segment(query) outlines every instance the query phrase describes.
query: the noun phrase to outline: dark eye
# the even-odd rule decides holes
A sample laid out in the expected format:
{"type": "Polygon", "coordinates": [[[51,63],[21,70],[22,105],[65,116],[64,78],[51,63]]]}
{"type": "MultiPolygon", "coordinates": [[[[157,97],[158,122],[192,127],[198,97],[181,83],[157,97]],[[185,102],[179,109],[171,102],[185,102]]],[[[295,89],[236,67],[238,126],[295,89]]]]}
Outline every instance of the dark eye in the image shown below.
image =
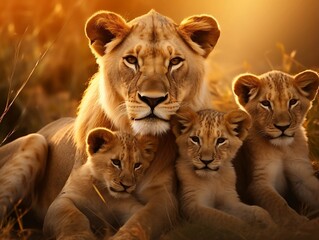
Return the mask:
{"type": "Polygon", "coordinates": [[[290,107],[295,105],[296,103],[297,105],[298,100],[296,99],[292,99],[289,101],[289,105],[290,107]]]}
{"type": "Polygon", "coordinates": [[[201,143],[200,142],[200,141],[199,137],[195,136],[190,136],[191,141],[197,144],[201,143]]]}
{"type": "Polygon", "coordinates": [[[127,55],[129,56],[124,57],[124,59],[127,63],[135,65],[139,62],[138,61],[136,57],[132,55],[127,55]]]}
{"type": "Polygon", "coordinates": [[[261,101],[262,106],[270,108],[268,107],[271,107],[271,105],[270,101],[266,100],[262,100],[264,101],[261,101]]]}
{"type": "Polygon", "coordinates": [[[117,159],[111,159],[112,164],[116,167],[121,168],[121,161],[117,159]]]}
{"type": "Polygon", "coordinates": [[[134,169],[138,169],[143,165],[140,163],[135,163],[134,165],[134,169]]]}
{"type": "Polygon", "coordinates": [[[226,139],[221,137],[219,138],[218,138],[216,142],[217,144],[218,145],[223,143],[227,140],[226,139]]]}
{"type": "Polygon", "coordinates": [[[171,66],[176,65],[177,65],[181,62],[185,60],[180,57],[175,57],[170,60],[170,65],[173,65],[171,66]]]}

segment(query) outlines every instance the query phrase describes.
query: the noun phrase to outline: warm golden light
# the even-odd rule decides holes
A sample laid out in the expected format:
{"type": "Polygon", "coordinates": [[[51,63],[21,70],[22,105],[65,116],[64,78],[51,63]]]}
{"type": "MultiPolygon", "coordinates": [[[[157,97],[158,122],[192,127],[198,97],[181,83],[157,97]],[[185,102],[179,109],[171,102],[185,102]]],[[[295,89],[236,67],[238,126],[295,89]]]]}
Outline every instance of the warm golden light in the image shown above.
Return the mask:
{"type": "MultiPolygon", "coordinates": [[[[175,110],[190,106],[197,108],[204,106],[204,100],[199,98],[194,100],[192,97],[199,93],[207,97],[199,83],[203,73],[201,60],[207,55],[215,43],[212,39],[217,39],[218,33],[215,23],[211,18],[193,18],[189,24],[182,25],[175,31],[171,31],[171,23],[169,31],[158,34],[153,28],[161,25],[151,25],[152,43],[145,48],[140,46],[142,54],[136,56],[131,56],[132,49],[127,56],[119,56],[120,52],[133,42],[140,44],[138,34],[141,39],[148,35],[148,28],[141,29],[142,34],[136,32],[144,22],[144,20],[131,32],[130,27],[123,23],[122,19],[110,14],[103,13],[103,18],[96,17],[88,24],[87,33],[90,38],[91,50],[100,56],[96,60],[89,47],[89,41],[85,34],[84,30],[87,19],[98,10],[106,10],[115,12],[122,16],[128,21],[146,13],[153,9],[163,15],[170,17],[178,24],[185,18],[197,14],[209,14],[216,18],[222,31],[217,44],[207,60],[205,80],[209,83],[209,92],[213,98],[210,102],[213,109],[226,112],[231,109],[239,108],[235,101],[232,86],[233,79],[240,73],[248,72],[258,75],[274,69],[283,71],[289,74],[293,75],[307,69],[311,69],[319,72],[319,0],[313,0],[121,0],[0,0],[0,147],[22,136],[36,132],[47,124],[62,117],[76,117],[77,111],[83,92],[87,89],[88,83],[92,76],[98,72],[96,61],[101,62],[105,61],[105,65],[100,64],[101,70],[89,86],[94,86],[87,95],[86,102],[82,101],[81,113],[86,113],[73,124],[68,118],[68,123],[56,123],[59,129],[58,134],[50,132],[50,127],[40,132],[48,141],[43,140],[42,136],[36,135],[30,135],[40,137],[43,150],[39,153],[32,148],[33,142],[28,137],[9,145],[14,149],[19,145],[19,149],[12,154],[10,148],[1,148],[3,157],[0,161],[0,166],[4,169],[1,174],[12,166],[19,171],[13,175],[7,174],[8,178],[2,178],[2,185],[12,180],[9,185],[11,191],[17,192],[21,188],[16,188],[13,178],[22,172],[21,182],[30,182],[22,196],[26,196],[28,201],[18,201],[12,212],[3,212],[10,217],[8,222],[2,219],[1,210],[7,210],[7,205],[0,210],[0,239],[7,239],[6,234],[11,235],[12,230],[20,238],[29,234],[42,235],[42,231],[33,229],[34,222],[32,218],[22,222],[22,217],[27,213],[33,213],[33,207],[39,203],[40,206],[35,213],[43,216],[49,203],[60,190],[70,171],[72,161],[63,163],[63,171],[58,175],[62,162],[56,162],[64,153],[68,153],[64,160],[74,157],[77,162],[73,165],[78,167],[77,161],[85,159],[84,149],[79,148],[82,143],[85,147],[84,135],[93,127],[102,126],[129,130],[130,123],[135,122],[133,126],[136,133],[149,133],[161,135],[163,131],[179,132],[187,132],[190,127],[188,125],[194,125],[193,120],[198,118],[187,112],[193,119],[186,125],[170,129],[173,125],[175,110]],[[149,46],[158,40],[156,36],[170,36],[171,32],[176,39],[180,33],[180,39],[168,40],[173,42],[172,46],[165,42],[167,49],[153,49],[149,46]],[[114,91],[119,83],[113,80],[121,79],[121,94],[112,95],[107,91],[114,91]],[[165,51],[170,52],[171,59],[165,59],[161,56],[156,59],[154,55],[165,51]],[[144,108],[146,113],[140,116],[136,113],[126,114],[130,109],[140,109],[144,108]],[[150,74],[151,77],[143,75],[144,69],[153,69],[156,74],[150,74]],[[162,114],[162,110],[156,111],[155,106],[162,104],[167,114],[162,114]],[[30,203],[31,207],[22,212],[17,210],[24,205],[30,203]],[[162,130],[147,131],[143,132],[145,128],[152,129],[153,124],[162,130]],[[158,86],[154,79],[158,74],[163,80],[158,86]],[[148,94],[144,95],[140,90],[144,88],[140,82],[145,83],[148,94]],[[33,164],[32,160],[37,160],[37,164],[43,163],[37,168],[31,168],[33,164]],[[30,179],[23,175],[24,171],[31,172],[31,176],[36,175],[30,179]],[[103,57],[105,50],[110,52],[114,49],[121,49],[103,57]],[[113,56],[120,61],[110,65],[113,56]],[[144,102],[145,107],[137,107],[138,101],[144,102]],[[160,117],[163,123],[158,126],[156,117],[160,117]],[[20,159],[28,161],[20,168],[20,159]],[[56,179],[57,187],[52,191],[51,187],[56,179]],[[186,45],[175,49],[176,44],[183,45],[183,40],[186,45]],[[29,201],[28,195],[30,197],[39,199],[36,201],[29,201]],[[106,79],[112,79],[109,83],[101,84],[106,79]],[[167,90],[171,87],[174,91],[173,95],[167,90]],[[125,101],[123,96],[116,95],[130,95],[125,101]],[[32,226],[23,225],[29,220],[32,226]],[[93,115],[88,113],[87,109],[94,111],[93,115]],[[167,67],[163,68],[162,62],[166,62],[167,67]],[[187,89],[192,84],[194,91],[187,89]],[[171,60],[175,58],[178,59],[177,64],[171,60]],[[126,76],[130,77],[134,81],[126,80],[126,76]],[[112,109],[112,115],[105,109],[112,109]],[[77,144],[70,144],[74,138],[77,144]],[[195,71],[195,67],[199,65],[199,71],[195,71]],[[137,100],[132,100],[132,95],[136,96],[137,100]],[[149,54],[144,60],[140,57],[149,54]],[[101,72],[107,75],[104,80],[101,72]],[[185,55],[185,59],[182,58],[180,52],[185,55]],[[63,144],[61,153],[59,144],[63,144]],[[31,151],[25,150],[31,145],[31,151]],[[128,37],[128,31],[133,34],[128,37]],[[199,59],[199,64],[193,63],[199,59]],[[154,61],[154,66],[148,63],[154,61]],[[122,67],[112,67],[116,64],[122,67]],[[128,57],[134,58],[129,62],[128,57]],[[190,51],[198,55],[193,56],[190,51]],[[113,71],[104,71],[109,68],[113,71]],[[112,22],[111,18],[117,19],[112,22]],[[111,25],[106,27],[102,24],[111,25]],[[125,66],[122,64],[123,57],[125,66]],[[151,84],[155,83],[156,88],[151,84]],[[128,108],[128,103],[132,104],[128,108]],[[32,152],[29,157],[28,152],[32,152]],[[43,170],[33,170],[38,168],[43,170]],[[118,120],[121,124],[117,125],[118,120]],[[130,37],[134,34],[137,36],[130,37]],[[166,78],[162,77],[166,74],[166,78]],[[27,144],[24,144],[25,139],[27,144]]],[[[159,210],[167,210],[168,217],[171,209],[162,207],[171,205],[178,209],[170,192],[174,187],[169,185],[167,179],[172,181],[176,177],[171,174],[173,169],[169,169],[168,176],[164,175],[168,166],[174,167],[173,161],[177,155],[177,147],[173,141],[173,136],[168,138],[164,134],[159,137],[161,144],[167,149],[162,152],[158,150],[156,159],[172,160],[170,164],[167,160],[161,166],[158,161],[147,175],[149,180],[137,187],[136,193],[132,194],[133,198],[129,197],[127,203],[131,207],[129,215],[125,213],[125,217],[119,217],[118,226],[122,225],[121,221],[135,212],[135,209],[142,209],[145,214],[152,217],[160,211],[153,212],[149,210],[155,205],[152,201],[156,198],[150,193],[156,193],[164,204],[159,210]],[[155,181],[161,177],[165,180],[162,185],[155,181]],[[161,197],[161,190],[157,190],[157,185],[166,191],[161,197]],[[138,195],[145,190],[149,192],[138,195]],[[170,196],[169,200],[166,199],[165,195],[170,196]],[[146,206],[144,211],[142,204],[146,206]]],[[[306,104],[295,107],[302,100],[314,96],[314,92],[307,93],[308,88],[318,87],[315,83],[308,84],[309,78],[302,75],[300,78],[296,77],[293,83],[295,87],[290,87],[295,92],[300,92],[297,96],[289,96],[295,94],[281,94],[280,99],[283,95],[291,97],[283,103],[271,103],[266,99],[267,106],[260,108],[272,114],[274,110],[271,105],[286,105],[288,113],[284,113],[284,124],[271,123],[270,125],[282,130],[281,135],[268,138],[277,144],[274,154],[263,153],[263,156],[272,156],[276,160],[281,161],[280,164],[263,164],[267,167],[278,172],[289,165],[298,166],[293,164],[286,164],[284,158],[280,159],[276,154],[279,148],[287,147],[288,151],[294,151],[293,146],[286,139],[284,145],[279,138],[292,139],[296,136],[302,136],[301,145],[302,157],[303,159],[305,151],[304,133],[288,135],[284,132],[287,128],[291,128],[291,121],[285,120],[291,117],[292,109],[305,109],[306,104]],[[298,87],[296,82],[300,82],[298,87]]],[[[319,93],[312,103],[312,107],[306,117],[304,124],[309,145],[309,157],[313,164],[319,179],[319,93]]],[[[263,91],[260,87],[269,84],[259,81],[256,77],[249,75],[242,86],[234,84],[237,95],[242,96],[242,102],[251,104],[252,95],[260,96],[263,91]]],[[[233,120],[226,118],[222,121],[227,124],[219,129],[226,129],[231,138],[241,143],[237,137],[242,138],[240,131],[245,131],[249,126],[247,116],[244,117],[247,123],[243,124],[242,117],[234,116],[233,120]]],[[[211,230],[215,238],[219,229],[210,229],[203,225],[195,225],[190,228],[183,223],[181,228],[170,232],[180,239],[185,235],[178,235],[181,232],[191,239],[193,234],[200,232],[199,236],[203,239],[207,230],[211,230]]],[[[308,236],[302,232],[308,230],[308,226],[302,221],[301,228],[296,229],[296,236],[308,236]]],[[[96,218],[102,216],[101,221],[112,227],[113,223],[109,223],[102,217],[109,211],[101,209],[101,213],[96,214],[96,218]]],[[[104,230],[110,235],[114,233],[113,229],[95,228],[102,237],[104,230]]],[[[282,187],[288,183],[286,177],[278,177],[280,184],[274,187],[282,187]]],[[[77,211],[86,212],[93,216],[96,212],[85,206],[77,211]]],[[[14,198],[9,194],[0,204],[13,202],[14,198]]],[[[72,202],[72,199],[68,199],[67,190],[63,189],[60,197],[72,202]]],[[[318,212],[307,212],[306,206],[302,205],[304,213],[318,217],[318,212]]],[[[154,224],[142,228],[148,233],[152,234],[154,224]]],[[[94,189],[104,203],[108,205],[98,189],[93,185],[94,189]]],[[[210,202],[204,196],[202,192],[198,199],[202,202],[210,202]]],[[[134,228],[124,226],[119,232],[125,232],[134,228]]],[[[109,144],[97,139],[99,147],[109,144]]],[[[136,214],[133,219],[142,219],[141,215],[136,214]]],[[[174,223],[174,217],[169,221],[165,219],[165,223],[174,223]]],[[[263,131],[257,128],[253,132],[258,134],[263,131]]],[[[164,22],[160,16],[154,22],[164,22]]],[[[222,135],[222,142],[230,142],[233,140],[226,140],[222,135]]],[[[249,137],[248,145],[256,139],[249,137]]],[[[257,149],[253,148],[252,152],[248,151],[246,155],[250,155],[257,149]]],[[[264,228],[269,232],[278,228],[264,228]]],[[[231,174],[230,182],[234,183],[235,179],[231,174]]],[[[226,144],[228,150],[232,152],[230,144],[226,144]]],[[[314,78],[315,73],[311,71],[310,78],[314,78]]],[[[254,107],[258,104],[262,104],[265,100],[261,99],[254,107]]],[[[222,189],[225,185],[221,184],[216,190],[222,189]]],[[[191,190],[188,195],[194,195],[195,191],[191,190]]],[[[73,202],[76,207],[81,200],[73,202]]],[[[268,113],[266,118],[275,118],[268,113]]],[[[149,43],[145,40],[141,40],[144,45],[149,43]]],[[[259,179],[263,179],[265,174],[261,174],[259,179]]],[[[146,21],[157,14],[153,13],[146,21]]],[[[114,223],[116,222],[118,216],[114,216],[114,223]]],[[[263,114],[254,112],[258,117],[263,114]]],[[[255,214],[250,220],[257,219],[255,214]]],[[[303,180],[296,177],[296,182],[303,180]]],[[[160,223],[164,217],[159,216],[160,223]]],[[[270,151],[275,148],[264,148],[270,151]]],[[[82,216],[76,212],[74,216],[82,216]]],[[[213,143],[217,150],[218,144],[213,143]]],[[[72,189],[71,194],[77,195],[72,189]]],[[[73,215],[66,211],[67,216],[73,215]]],[[[278,154],[283,155],[288,154],[284,152],[278,154]]],[[[121,183],[122,187],[130,187],[125,185],[121,183]]],[[[149,223],[147,220],[143,219],[144,223],[149,223]]],[[[232,231],[226,232],[232,236],[232,231]]],[[[105,152],[104,148],[98,153],[105,152]]],[[[86,218],[85,225],[89,226],[86,218]]],[[[238,211],[235,215],[242,215],[238,211]]],[[[275,82],[274,85],[283,85],[275,82]]],[[[264,158],[259,161],[264,163],[264,158]]],[[[287,156],[292,157],[291,152],[287,156]]],[[[231,206],[227,210],[236,207],[231,206]]],[[[85,142],[89,144],[90,139],[85,142]]],[[[54,213],[56,216],[61,213],[54,213]]],[[[274,87],[268,91],[273,91],[274,87]]],[[[203,157],[202,162],[206,162],[203,157]]],[[[92,229],[96,226],[92,224],[92,229]]],[[[159,228],[159,224],[154,228],[159,228]]],[[[283,76],[278,78],[282,80],[283,76]]],[[[289,176],[291,172],[287,171],[289,176]]],[[[160,44],[157,46],[165,46],[160,44]]],[[[264,139],[264,136],[259,138],[264,139]]]]}
{"type": "Polygon", "coordinates": [[[0,72],[1,76],[0,89],[6,98],[8,89],[7,83],[11,83],[14,90],[9,97],[13,98],[15,92],[28,77],[32,73],[25,88],[17,102],[22,102],[20,107],[31,106],[27,112],[46,112],[38,120],[33,122],[27,131],[37,130],[42,125],[62,116],[74,116],[77,104],[85,88],[86,82],[96,70],[95,60],[88,47],[88,43],[84,33],[84,25],[87,18],[96,11],[102,9],[116,12],[130,20],[153,9],[174,19],[177,24],[185,17],[195,14],[210,14],[218,20],[221,30],[221,36],[217,45],[210,57],[207,77],[211,82],[212,92],[221,106],[233,103],[230,88],[232,79],[239,73],[248,71],[258,74],[273,69],[278,69],[295,73],[307,68],[318,69],[319,61],[319,33],[318,29],[319,19],[317,12],[319,8],[319,1],[313,0],[258,0],[173,0],[129,0],[125,1],[85,0],[31,0],[25,1],[12,0],[8,1],[0,1],[0,72]],[[56,101],[62,104],[58,107],[54,106],[56,101]],[[35,93],[38,97],[32,98],[35,93]]]}

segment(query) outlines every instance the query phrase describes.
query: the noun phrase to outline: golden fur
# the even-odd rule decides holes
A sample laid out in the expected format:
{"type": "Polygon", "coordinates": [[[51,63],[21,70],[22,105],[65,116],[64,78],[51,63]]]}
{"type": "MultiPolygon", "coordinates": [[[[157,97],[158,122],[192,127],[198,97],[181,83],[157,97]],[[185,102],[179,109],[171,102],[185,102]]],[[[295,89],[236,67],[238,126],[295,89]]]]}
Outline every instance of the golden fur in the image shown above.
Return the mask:
{"type": "MultiPolygon", "coordinates": [[[[32,206],[31,211],[41,223],[49,206],[62,189],[73,167],[77,168],[86,162],[85,139],[90,130],[97,127],[105,127],[113,130],[132,131],[136,133],[158,135],[159,148],[155,158],[143,182],[143,188],[149,189],[148,194],[143,200],[146,204],[143,209],[145,216],[143,220],[143,226],[148,226],[143,234],[148,238],[159,235],[165,228],[173,222],[177,213],[176,201],[174,192],[175,186],[174,164],[176,153],[173,136],[169,129],[169,119],[178,109],[182,105],[187,105],[196,110],[206,107],[210,104],[208,89],[204,81],[204,63],[205,59],[214,47],[219,37],[219,28],[217,22],[210,16],[204,15],[188,17],[180,25],[154,11],[128,22],[113,12],[99,11],[88,20],[85,28],[90,47],[95,55],[99,66],[99,71],[91,80],[78,109],[78,116],[74,119],[62,119],[52,123],[40,130],[39,134],[45,137],[49,146],[49,153],[47,157],[43,156],[46,165],[44,177],[29,184],[37,186],[31,197],[32,206]]],[[[15,152],[21,141],[8,144],[9,152],[15,152]]],[[[0,149],[0,159],[12,160],[5,150],[0,149]]],[[[129,234],[136,226],[132,224],[120,230],[129,234]]],[[[16,186],[21,192],[25,191],[24,186],[16,186]]],[[[13,204],[8,204],[7,209],[12,208],[13,204]]],[[[17,175],[11,171],[12,176],[17,175]]]]}
{"type": "Polygon", "coordinates": [[[69,237],[91,239],[96,239],[95,234],[105,235],[105,228],[109,229],[107,233],[114,232],[117,228],[130,221],[138,226],[143,227],[143,223],[139,223],[139,219],[141,218],[139,210],[143,208],[144,204],[143,200],[148,193],[148,188],[144,189],[141,183],[156,153],[158,141],[156,137],[152,136],[140,136],[134,137],[130,134],[119,132],[113,132],[104,128],[97,128],[90,131],[87,140],[87,148],[88,160],[84,165],[73,171],[61,193],[48,210],[44,226],[44,230],[48,238],[61,239],[69,237]]]}
{"type": "Polygon", "coordinates": [[[79,113],[75,127],[76,131],[76,141],[83,144],[87,132],[86,128],[96,127],[105,121],[105,116],[110,119],[112,126],[119,128],[132,128],[135,132],[157,134],[165,133],[169,128],[169,118],[177,111],[181,104],[186,104],[195,109],[199,109],[208,106],[209,102],[206,83],[203,82],[204,72],[203,60],[213,48],[219,36],[219,30],[216,22],[211,16],[194,16],[185,20],[178,26],[171,20],[151,10],[147,15],[135,19],[127,23],[119,16],[113,13],[103,12],[98,12],[89,19],[86,25],[86,33],[90,41],[90,45],[99,65],[99,72],[92,81],[80,106],[79,113]],[[91,120],[90,112],[98,113],[99,118],[91,120]],[[96,103],[92,108],[92,102],[96,103]]]}
{"type": "Polygon", "coordinates": [[[240,195],[249,198],[253,203],[265,208],[279,225],[294,228],[305,222],[306,218],[300,215],[292,208],[288,204],[285,197],[291,190],[295,196],[313,210],[319,211],[319,180],[315,177],[311,163],[308,157],[308,147],[306,134],[302,125],[313,100],[316,95],[319,83],[318,73],[308,70],[294,76],[278,71],[272,71],[259,76],[248,74],[241,75],[234,82],[233,89],[237,97],[237,101],[252,117],[252,127],[235,161],[236,170],[241,181],[238,185],[240,195]]]}
{"type": "Polygon", "coordinates": [[[1,166],[0,183],[1,188],[0,195],[0,227],[8,211],[11,211],[10,207],[19,202],[21,199],[33,197],[33,192],[35,191],[35,187],[32,183],[42,178],[45,170],[45,160],[48,150],[48,146],[44,137],[39,134],[31,134],[24,137],[15,142],[17,151],[13,152],[10,146],[8,145],[1,148],[1,153],[7,156],[7,158],[0,158],[0,168],[1,166]],[[21,186],[27,191],[21,191],[21,186]],[[22,161],[24,165],[20,165],[22,161]],[[11,161],[8,161],[9,157],[11,161]]]}
{"type": "Polygon", "coordinates": [[[177,174],[180,181],[181,190],[180,197],[182,211],[189,221],[194,223],[198,222],[214,229],[221,229],[241,234],[249,234],[249,227],[269,227],[273,225],[271,218],[267,212],[260,207],[247,205],[241,202],[236,191],[236,176],[232,161],[246,136],[250,126],[251,120],[248,114],[241,110],[235,110],[226,114],[210,110],[202,110],[196,113],[189,110],[185,112],[181,112],[175,117],[173,117],[173,130],[177,137],[176,141],[179,148],[179,155],[176,166],[177,174]]]}

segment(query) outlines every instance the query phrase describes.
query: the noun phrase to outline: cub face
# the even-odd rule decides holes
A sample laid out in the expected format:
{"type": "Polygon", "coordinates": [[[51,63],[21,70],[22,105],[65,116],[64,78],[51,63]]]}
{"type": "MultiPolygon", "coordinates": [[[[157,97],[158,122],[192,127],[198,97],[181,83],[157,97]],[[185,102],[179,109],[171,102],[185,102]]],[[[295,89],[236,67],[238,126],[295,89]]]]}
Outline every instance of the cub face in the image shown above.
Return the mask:
{"type": "Polygon", "coordinates": [[[219,37],[219,28],[217,22],[211,17],[206,15],[194,16],[186,19],[179,25],[175,24],[172,20],[154,11],[128,22],[118,15],[112,12],[100,11],[92,16],[86,23],[86,32],[90,46],[97,59],[100,69],[100,103],[104,110],[117,128],[124,125],[130,125],[136,133],[147,134],[162,134],[169,129],[169,119],[179,108],[181,103],[186,103],[196,109],[207,103],[207,96],[203,81],[204,73],[204,60],[213,49],[219,37]]]}
{"type": "Polygon", "coordinates": [[[243,111],[237,110],[227,113],[222,113],[211,110],[202,110],[198,112],[194,112],[189,109],[179,111],[177,115],[172,118],[172,127],[179,149],[180,157],[180,161],[186,161],[194,170],[199,176],[207,176],[213,174],[218,171],[222,165],[232,160],[240,147],[247,134],[251,121],[249,115],[243,111]]]}
{"type": "Polygon", "coordinates": [[[296,131],[300,129],[307,113],[311,105],[311,101],[315,98],[318,88],[319,82],[319,78],[316,72],[308,70],[293,76],[284,73],[279,71],[272,71],[259,76],[248,74],[241,75],[234,81],[233,88],[237,98],[237,102],[246,109],[253,119],[253,132],[257,135],[275,145],[288,145],[293,142],[296,131]]]}
{"type": "Polygon", "coordinates": [[[113,132],[105,128],[96,128],[89,132],[87,139],[87,152],[89,157],[88,160],[92,174],[94,177],[104,183],[111,195],[117,198],[123,198],[129,196],[135,189],[137,184],[142,178],[149,167],[156,153],[158,143],[156,137],[144,135],[142,136],[133,136],[129,134],[121,132],[113,132]]]}

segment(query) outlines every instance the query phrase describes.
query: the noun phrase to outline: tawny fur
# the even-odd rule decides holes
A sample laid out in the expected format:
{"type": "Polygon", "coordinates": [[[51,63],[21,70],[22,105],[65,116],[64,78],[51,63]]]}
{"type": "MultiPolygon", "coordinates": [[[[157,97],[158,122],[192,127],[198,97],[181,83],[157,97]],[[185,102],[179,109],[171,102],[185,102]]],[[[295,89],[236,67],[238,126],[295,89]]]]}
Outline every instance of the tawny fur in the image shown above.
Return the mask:
{"type": "Polygon", "coordinates": [[[280,226],[288,227],[294,229],[307,221],[306,217],[299,215],[296,210],[290,207],[285,198],[289,192],[293,192],[297,199],[308,206],[311,211],[319,211],[319,182],[315,175],[310,161],[308,157],[308,147],[306,134],[303,125],[306,115],[317,92],[319,81],[318,74],[309,70],[293,76],[277,71],[272,71],[260,76],[245,74],[238,77],[235,81],[233,86],[238,102],[253,117],[252,127],[235,161],[236,169],[240,180],[238,187],[241,196],[266,209],[280,226]]]}
{"type": "Polygon", "coordinates": [[[33,184],[42,178],[44,173],[48,148],[47,142],[43,136],[39,134],[31,134],[22,138],[16,142],[17,145],[16,152],[11,152],[10,146],[5,146],[0,149],[0,154],[7,153],[10,158],[10,162],[6,159],[1,159],[1,165],[0,184],[1,188],[0,195],[0,225],[12,207],[21,201],[26,198],[35,198],[33,194],[37,185],[33,184]],[[22,186],[25,191],[20,191],[22,186]]]}
{"type": "Polygon", "coordinates": [[[254,227],[259,228],[273,227],[274,225],[269,214],[260,207],[247,205],[241,202],[236,191],[236,176],[232,161],[246,136],[251,122],[249,115],[243,111],[239,110],[235,110],[226,114],[210,110],[203,110],[196,113],[188,110],[179,112],[173,119],[173,130],[177,137],[176,141],[179,148],[179,155],[176,166],[177,174],[180,181],[180,201],[183,214],[192,222],[203,224],[214,229],[229,231],[239,235],[252,236],[254,227]]]}
{"type": "MultiPolygon", "coordinates": [[[[157,139],[153,136],[142,136],[134,137],[130,134],[119,132],[113,132],[104,128],[93,129],[88,135],[87,144],[88,161],[84,165],[73,171],[61,193],[48,210],[44,224],[44,230],[48,238],[61,239],[70,237],[82,239],[97,239],[98,233],[101,235],[109,234],[116,231],[120,227],[131,222],[136,226],[143,226],[144,219],[140,215],[140,211],[146,203],[142,200],[149,194],[149,190],[143,188],[143,179],[156,153],[157,147],[157,139]],[[109,229],[105,234],[105,229],[109,229]]],[[[124,232],[122,236],[126,236],[124,232]]]]}
{"type": "MultiPolygon", "coordinates": [[[[47,141],[49,152],[47,157],[42,157],[42,161],[47,163],[43,178],[33,182],[37,187],[30,200],[34,206],[31,210],[40,222],[44,219],[47,209],[62,189],[73,167],[77,168],[86,162],[85,139],[90,130],[97,127],[105,127],[110,129],[143,134],[152,134],[158,136],[159,146],[156,156],[143,182],[143,188],[148,189],[149,193],[144,200],[146,204],[143,208],[143,225],[139,226],[145,230],[144,234],[148,239],[158,235],[173,223],[177,213],[175,190],[174,163],[176,155],[176,149],[173,136],[169,131],[169,119],[178,109],[182,105],[188,105],[196,111],[210,105],[208,89],[204,81],[204,64],[205,58],[213,49],[219,36],[219,30],[217,22],[211,17],[206,15],[190,17],[178,26],[172,20],[154,11],[128,22],[115,13],[100,11],[93,15],[86,24],[86,33],[91,48],[97,59],[99,66],[99,72],[92,78],[79,107],[78,116],[74,119],[69,118],[56,121],[43,128],[39,132],[47,141]]],[[[5,146],[6,151],[0,151],[0,158],[8,162],[13,161],[9,153],[16,152],[24,140],[18,140],[5,146]]],[[[133,223],[120,231],[128,236],[136,227],[133,223]]],[[[21,192],[28,191],[24,186],[19,185],[15,187],[21,192]]],[[[24,161],[20,161],[20,165],[24,165],[24,161]]]]}

